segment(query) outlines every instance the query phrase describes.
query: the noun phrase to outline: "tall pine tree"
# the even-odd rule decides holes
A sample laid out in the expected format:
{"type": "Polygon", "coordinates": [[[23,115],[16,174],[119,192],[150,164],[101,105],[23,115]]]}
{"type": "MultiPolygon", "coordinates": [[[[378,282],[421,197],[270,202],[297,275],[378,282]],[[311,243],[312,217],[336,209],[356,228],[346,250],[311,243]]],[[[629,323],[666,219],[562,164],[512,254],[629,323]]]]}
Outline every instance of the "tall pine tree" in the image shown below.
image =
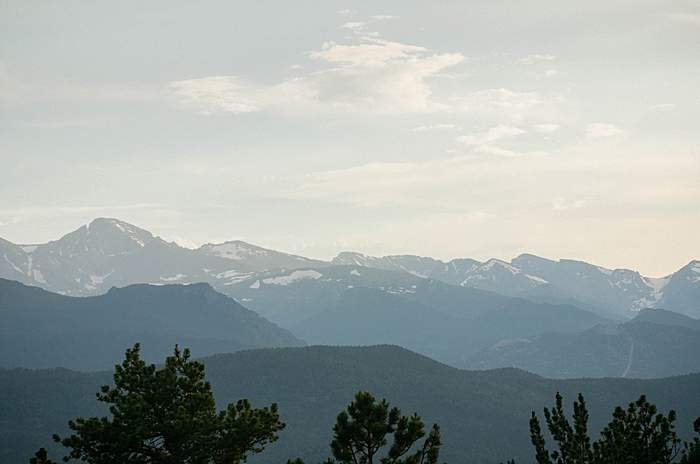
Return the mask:
{"type": "MultiPolygon", "coordinates": [[[[110,417],[77,418],[68,422],[73,434],[64,438],[54,435],[54,439],[70,450],[64,461],[79,460],[92,464],[239,464],[248,454],[261,452],[267,444],[276,440],[284,425],[280,420],[276,405],[255,410],[247,400],[240,400],[217,413],[210,384],[205,379],[204,364],[191,360],[189,350],[181,351],[176,347],[173,355],[167,358],[162,368],[147,364],[140,358],[140,348],[138,344],[126,351],[124,363],[115,367],[113,387],[105,384],[97,395],[98,400],[109,404],[110,417]]],[[[36,456],[36,464],[49,463],[45,451],[40,450],[36,456]]]]}
{"type": "MultiPolygon", "coordinates": [[[[537,464],[671,464],[678,457],[680,449],[680,441],[674,429],[676,413],[672,410],[665,416],[642,395],[637,401],[630,403],[626,410],[618,406],[613,413],[613,420],[601,431],[599,440],[591,442],[587,427],[589,414],[583,397],[580,393],[573,405],[572,423],[565,415],[561,394],[557,393],[555,397],[555,404],[552,409],[544,408],[544,415],[549,433],[556,443],[556,448],[551,452],[547,449],[545,438],[537,416],[533,411],[530,421],[530,431],[531,441],[535,450],[535,456],[537,464]]],[[[700,440],[696,437],[693,441],[684,445],[680,464],[700,464],[700,440]]],[[[695,430],[700,434],[700,418],[695,423],[695,430]]]]}
{"type": "MultiPolygon", "coordinates": [[[[381,464],[437,464],[441,444],[439,427],[435,423],[427,434],[423,422],[417,414],[403,416],[397,407],[391,408],[385,399],[379,401],[368,392],[358,392],[344,411],[340,412],[333,428],[334,435],[331,444],[332,458],[327,460],[324,464],[373,464],[377,462],[381,464]],[[391,437],[391,444],[388,449],[384,448],[389,444],[389,437],[391,437]],[[423,443],[413,447],[424,437],[423,443]]],[[[287,464],[304,464],[300,459],[295,459],[287,464]]]]}

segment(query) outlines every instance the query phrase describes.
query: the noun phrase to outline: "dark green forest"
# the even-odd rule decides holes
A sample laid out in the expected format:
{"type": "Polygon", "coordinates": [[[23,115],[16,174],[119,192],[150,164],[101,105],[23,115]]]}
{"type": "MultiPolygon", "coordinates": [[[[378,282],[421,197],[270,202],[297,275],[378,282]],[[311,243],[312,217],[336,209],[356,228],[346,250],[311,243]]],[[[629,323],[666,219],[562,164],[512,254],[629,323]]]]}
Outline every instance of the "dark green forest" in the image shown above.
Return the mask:
{"type": "MultiPolygon", "coordinates": [[[[643,394],[663,412],[675,410],[678,439],[691,439],[694,419],[700,415],[700,378],[698,374],[654,380],[596,379],[570,380],[550,380],[518,370],[466,371],[455,369],[395,346],[369,347],[315,347],[253,350],[202,359],[218,408],[223,409],[246,398],[253,409],[269,407],[274,403],[285,426],[263,452],[248,458],[253,463],[277,463],[300,457],[307,463],[321,462],[330,456],[333,428],[338,416],[359,391],[365,391],[398,407],[406,414],[419,413],[423,424],[438,424],[440,428],[440,462],[496,463],[510,459],[520,462],[533,462],[535,454],[528,427],[532,412],[541,412],[559,392],[569,402],[581,392],[586,400],[589,413],[588,429],[594,438],[608,424],[616,407],[625,406],[643,394]]],[[[6,397],[0,409],[1,451],[0,462],[25,463],[39,447],[48,447],[50,457],[61,456],[63,447],[51,440],[52,435],[69,436],[68,421],[77,417],[108,416],[106,405],[95,400],[101,385],[113,385],[113,372],[79,373],[63,369],[37,370],[0,370],[0,388],[6,397]]]]}

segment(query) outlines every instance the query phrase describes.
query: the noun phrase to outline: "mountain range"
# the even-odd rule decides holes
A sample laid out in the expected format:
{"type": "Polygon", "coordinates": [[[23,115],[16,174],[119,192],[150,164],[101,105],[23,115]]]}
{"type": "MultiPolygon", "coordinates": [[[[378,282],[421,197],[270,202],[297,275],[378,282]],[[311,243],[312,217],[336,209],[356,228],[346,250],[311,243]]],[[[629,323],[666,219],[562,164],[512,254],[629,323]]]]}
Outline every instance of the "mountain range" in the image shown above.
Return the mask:
{"type": "MultiPolygon", "coordinates": [[[[314,347],[252,350],[203,358],[219,407],[241,398],[248,398],[257,407],[278,403],[281,417],[287,426],[280,434],[280,440],[249,460],[253,464],[279,463],[298,456],[309,462],[319,462],[330,456],[329,445],[336,416],[351,400],[357,390],[367,390],[401,408],[404,414],[419,413],[427,424],[439,423],[442,435],[441,461],[495,464],[513,458],[518,462],[532,462],[534,457],[527,430],[530,413],[552,405],[557,390],[564,396],[567,410],[578,392],[584,394],[590,413],[590,428],[593,434],[610,421],[613,408],[634,401],[643,393],[664,412],[674,408],[678,412],[677,429],[682,438],[689,438],[693,420],[700,415],[700,374],[651,380],[605,379],[550,380],[515,369],[468,371],[452,368],[396,346],[348,347],[314,347]]],[[[49,446],[51,454],[58,458],[60,452],[51,441],[51,433],[65,433],[67,420],[77,416],[106,414],[106,410],[94,398],[99,385],[111,382],[111,372],[80,373],[63,369],[39,370],[0,370],[0,389],[4,397],[0,405],[0,463],[23,464],[39,446],[49,446]]]]}
{"type": "Polygon", "coordinates": [[[227,292],[249,308],[281,326],[288,328],[299,337],[312,344],[335,344],[362,345],[384,343],[397,344],[453,365],[460,365],[477,352],[505,338],[531,337],[545,331],[576,332],[613,321],[597,314],[571,305],[542,303],[471,288],[457,286],[407,273],[356,266],[329,266],[295,271],[268,271],[229,286],[227,292]]]}
{"type": "Polygon", "coordinates": [[[29,287],[17,282],[0,278],[0,366],[34,368],[63,367],[82,370],[97,370],[109,368],[121,357],[125,348],[139,342],[143,343],[145,360],[159,361],[172,351],[174,344],[190,347],[202,355],[236,351],[247,348],[304,345],[301,340],[233,300],[215,291],[207,284],[153,286],[141,284],[111,289],[104,295],[80,298],[55,294],[36,287],[29,287]]]}
{"type": "Polygon", "coordinates": [[[674,273],[662,278],[643,277],[639,272],[627,269],[609,269],[581,261],[562,259],[557,261],[523,253],[509,262],[493,259],[482,262],[471,259],[456,259],[446,262],[435,259],[408,255],[398,256],[372,257],[345,251],[332,260],[332,264],[351,264],[388,270],[403,271],[422,277],[436,279],[455,285],[491,291],[507,295],[525,297],[533,300],[574,304],[583,308],[597,310],[619,317],[629,318],[638,310],[646,308],[664,308],[700,318],[700,261],[694,260],[674,273]]]}
{"type": "Polygon", "coordinates": [[[436,259],[409,255],[373,257],[351,252],[343,252],[330,261],[317,260],[271,250],[239,241],[205,245],[197,249],[188,249],[154,236],[150,232],[117,219],[99,218],[55,241],[37,245],[19,245],[0,238],[0,277],[38,286],[62,294],[74,296],[89,296],[102,294],[111,288],[137,283],[187,283],[206,282],[223,293],[235,296],[227,289],[237,283],[252,278],[258,273],[279,270],[315,269],[333,266],[356,266],[405,273],[458,286],[490,291],[547,303],[568,304],[596,312],[606,317],[628,319],[638,310],[646,308],[662,308],[700,318],[700,261],[692,261],[674,273],[661,278],[646,277],[630,269],[608,269],[580,261],[564,259],[556,261],[527,254],[520,255],[509,262],[493,259],[482,262],[472,259],[462,258],[444,262],[436,259]]]}
{"type": "Polygon", "coordinates": [[[615,325],[599,325],[577,333],[547,332],[531,338],[504,339],[475,355],[461,366],[474,369],[517,367],[549,378],[604,377],[655,378],[700,371],[700,320],[661,309],[647,309],[641,311],[633,320],[615,325]]]}
{"type": "Polygon", "coordinates": [[[0,240],[0,277],[13,280],[0,280],[0,313],[4,322],[0,329],[0,367],[65,367],[95,371],[110,366],[126,345],[142,340],[148,359],[159,359],[176,343],[191,346],[204,355],[250,348],[312,344],[349,345],[396,344],[457,367],[476,368],[517,367],[550,377],[658,377],[697,371],[698,332],[687,325],[699,311],[700,266],[696,260],[664,279],[651,279],[629,269],[610,270],[580,261],[566,260],[554,261],[532,255],[521,255],[511,261],[458,259],[447,262],[416,256],[372,257],[345,251],[329,262],[275,251],[239,241],[205,245],[193,250],[163,240],[143,229],[116,219],[100,218],[57,240],[43,245],[17,245],[0,240]],[[668,304],[676,313],[658,308],[668,304]]]}

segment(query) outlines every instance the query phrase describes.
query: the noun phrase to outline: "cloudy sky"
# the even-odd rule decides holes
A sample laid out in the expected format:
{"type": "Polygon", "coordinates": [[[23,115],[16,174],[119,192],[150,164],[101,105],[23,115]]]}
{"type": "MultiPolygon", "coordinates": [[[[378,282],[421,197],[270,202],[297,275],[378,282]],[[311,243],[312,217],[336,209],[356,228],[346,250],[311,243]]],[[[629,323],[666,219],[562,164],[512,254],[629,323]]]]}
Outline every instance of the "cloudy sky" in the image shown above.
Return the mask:
{"type": "Polygon", "coordinates": [[[700,254],[700,4],[695,0],[515,1],[474,0],[416,1],[68,1],[0,0],[0,237],[22,244],[52,240],[98,216],[118,217],[188,246],[234,238],[323,259],[345,249],[380,255],[406,253],[439,257],[511,258],[522,252],[581,259],[612,267],[631,267],[653,276],[668,274],[700,254]]]}

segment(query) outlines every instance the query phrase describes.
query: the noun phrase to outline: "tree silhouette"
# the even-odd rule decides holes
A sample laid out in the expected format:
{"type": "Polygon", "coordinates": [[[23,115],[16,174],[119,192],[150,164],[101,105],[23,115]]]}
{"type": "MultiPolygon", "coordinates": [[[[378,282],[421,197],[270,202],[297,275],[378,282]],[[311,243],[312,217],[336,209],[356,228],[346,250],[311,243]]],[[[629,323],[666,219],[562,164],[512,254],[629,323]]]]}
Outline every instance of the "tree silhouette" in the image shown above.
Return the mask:
{"type": "MultiPolygon", "coordinates": [[[[73,434],[64,438],[54,435],[54,440],[71,449],[63,461],[80,460],[93,464],[234,464],[245,461],[247,454],[261,452],[267,444],[276,440],[284,425],[279,419],[276,405],[255,410],[246,399],[228,405],[223,411],[217,412],[210,384],[205,381],[204,364],[190,360],[190,350],[181,351],[176,347],[172,356],[166,358],[164,366],[160,368],[145,363],[140,357],[140,348],[137,344],[127,351],[123,363],[115,367],[114,386],[103,385],[96,399],[109,404],[111,417],[78,418],[68,422],[73,434]]],[[[36,457],[36,464],[47,463],[44,452],[36,457]]]]}
{"type": "Polygon", "coordinates": [[[376,460],[382,464],[437,464],[441,444],[439,427],[435,423],[427,435],[421,418],[416,414],[409,416],[403,416],[397,407],[391,408],[386,400],[377,401],[369,392],[358,392],[348,407],[337,416],[331,448],[334,459],[329,459],[325,463],[354,464],[373,464],[376,460]],[[378,458],[378,454],[387,444],[389,435],[393,435],[392,443],[384,456],[378,458]],[[424,437],[426,437],[421,446],[411,452],[415,444],[424,437]]]}
{"type": "Polygon", "coordinates": [[[35,454],[35,456],[30,459],[29,464],[57,464],[48,458],[47,451],[46,449],[42,447],[35,454]]]}
{"type": "MultiPolygon", "coordinates": [[[[637,401],[630,403],[626,410],[618,406],[613,413],[613,420],[601,431],[599,440],[592,443],[588,433],[587,425],[589,416],[583,396],[579,394],[573,405],[572,423],[567,418],[563,408],[561,395],[557,393],[555,397],[555,404],[552,409],[544,408],[544,414],[548,430],[557,445],[556,449],[550,452],[547,448],[537,415],[533,411],[530,421],[530,433],[537,464],[671,464],[679,453],[679,439],[674,429],[676,414],[672,409],[667,415],[658,412],[657,408],[642,395],[637,401]]],[[[693,443],[685,443],[681,464],[700,464],[700,442],[696,437],[693,443]]],[[[696,431],[700,432],[700,418],[695,423],[696,431]]]]}
{"type": "Polygon", "coordinates": [[[657,411],[657,407],[647,401],[643,394],[637,401],[630,403],[626,410],[618,406],[613,413],[613,419],[601,432],[601,437],[594,445],[594,450],[598,462],[613,462],[623,464],[645,463],[654,464],[663,464],[673,462],[678,453],[678,446],[680,442],[674,429],[674,422],[677,414],[672,410],[665,416],[657,411]]]}
{"type": "MultiPolygon", "coordinates": [[[[700,438],[696,436],[691,442],[685,442],[682,457],[680,463],[683,464],[700,464],[700,438]]],[[[694,431],[698,434],[700,434],[700,417],[695,420],[694,425],[694,431]]]]}
{"type": "Polygon", "coordinates": [[[558,448],[551,453],[547,451],[544,437],[543,437],[537,416],[533,412],[530,421],[531,440],[536,451],[536,457],[538,464],[548,464],[552,462],[559,464],[591,464],[593,454],[587,428],[588,414],[584,398],[580,393],[576,402],[574,400],[573,426],[565,415],[561,394],[557,393],[555,399],[555,404],[552,409],[544,408],[544,414],[547,426],[553,438],[558,443],[558,448]]]}

